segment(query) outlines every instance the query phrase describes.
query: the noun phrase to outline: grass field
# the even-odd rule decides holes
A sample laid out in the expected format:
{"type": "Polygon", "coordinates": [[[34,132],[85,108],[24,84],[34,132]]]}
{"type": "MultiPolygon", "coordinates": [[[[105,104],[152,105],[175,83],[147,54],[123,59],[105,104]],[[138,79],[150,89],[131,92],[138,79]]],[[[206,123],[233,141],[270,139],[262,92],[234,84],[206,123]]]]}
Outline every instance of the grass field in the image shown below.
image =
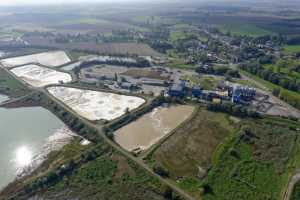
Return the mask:
{"type": "Polygon", "coordinates": [[[0,70],[0,93],[7,95],[11,97],[17,97],[22,96],[31,91],[22,84],[9,75],[5,70],[1,69],[0,70]]]}
{"type": "Polygon", "coordinates": [[[292,174],[295,169],[299,168],[300,164],[299,160],[300,142],[297,134],[296,127],[299,128],[299,124],[290,121],[272,118],[273,119],[247,120],[241,122],[242,129],[237,136],[226,142],[218,149],[214,161],[213,166],[204,182],[205,188],[203,200],[245,199],[250,200],[281,199],[288,181],[288,177],[292,174]]]}
{"type": "Polygon", "coordinates": [[[188,122],[178,129],[176,131],[173,136],[159,147],[152,156],[152,165],[153,162],[163,166],[169,171],[171,179],[176,180],[179,186],[199,198],[200,179],[197,177],[205,175],[207,170],[211,167],[213,154],[217,147],[224,139],[234,132],[235,129],[233,123],[226,114],[218,114],[207,111],[200,107],[199,109],[193,118],[188,122]]]}
{"type": "Polygon", "coordinates": [[[293,53],[299,53],[300,51],[300,45],[287,45],[283,47],[284,53],[290,54],[293,53]]]}
{"type": "Polygon", "coordinates": [[[229,24],[220,25],[219,28],[221,32],[226,33],[229,31],[230,32],[234,35],[246,35],[254,37],[256,37],[271,34],[271,32],[267,30],[260,28],[254,25],[248,24],[240,24],[230,23],[232,24],[227,23],[229,24]]]}

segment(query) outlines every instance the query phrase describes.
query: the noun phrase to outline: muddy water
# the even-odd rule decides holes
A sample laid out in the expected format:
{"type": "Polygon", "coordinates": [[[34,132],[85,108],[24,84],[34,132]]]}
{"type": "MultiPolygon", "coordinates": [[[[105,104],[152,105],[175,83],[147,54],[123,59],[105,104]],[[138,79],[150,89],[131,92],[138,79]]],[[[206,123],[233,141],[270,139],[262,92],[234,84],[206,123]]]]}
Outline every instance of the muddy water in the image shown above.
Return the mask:
{"type": "Polygon", "coordinates": [[[116,131],[115,136],[115,141],[128,151],[132,151],[138,148],[143,150],[147,149],[173,130],[175,128],[182,122],[188,118],[192,113],[195,107],[184,105],[177,105],[179,106],[164,107],[160,107],[155,109],[150,113],[143,116],[136,121],[116,131]]]}

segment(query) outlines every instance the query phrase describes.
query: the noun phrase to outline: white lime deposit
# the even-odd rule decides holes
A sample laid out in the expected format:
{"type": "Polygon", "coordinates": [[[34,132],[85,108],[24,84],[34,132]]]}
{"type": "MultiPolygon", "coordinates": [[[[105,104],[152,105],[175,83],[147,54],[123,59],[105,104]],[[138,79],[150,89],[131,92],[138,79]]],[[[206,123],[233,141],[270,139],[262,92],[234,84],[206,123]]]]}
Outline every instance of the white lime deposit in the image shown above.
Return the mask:
{"type": "Polygon", "coordinates": [[[80,115],[85,118],[92,121],[101,120],[112,120],[117,118],[125,114],[127,109],[129,111],[136,109],[146,102],[144,99],[138,97],[122,95],[111,93],[96,91],[79,89],[60,86],[48,88],[48,91],[55,97],[67,105],[80,115]]]}
{"type": "Polygon", "coordinates": [[[19,77],[23,80],[28,84],[35,87],[42,87],[51,84],[57,84],[61,82],[66,83],[71,82],[72,78],[70,74],[43,67],[36,65],[25,65],[25,66],[14,68],[10,71],[13,73],[18,77],[19,77]]]}
{"type": "Polygon", "coordinates": [[[46,52],[29,55],[17,57],[9,58],[1,60],[1,64],[5,67],[10,68],[8,67],[13,67],[28,64],[35,63],[50,67],[57,67],[65,64],[71,62],[71,60],[68,56],[64,51],[49,51],[51,52],[46,52]]]}

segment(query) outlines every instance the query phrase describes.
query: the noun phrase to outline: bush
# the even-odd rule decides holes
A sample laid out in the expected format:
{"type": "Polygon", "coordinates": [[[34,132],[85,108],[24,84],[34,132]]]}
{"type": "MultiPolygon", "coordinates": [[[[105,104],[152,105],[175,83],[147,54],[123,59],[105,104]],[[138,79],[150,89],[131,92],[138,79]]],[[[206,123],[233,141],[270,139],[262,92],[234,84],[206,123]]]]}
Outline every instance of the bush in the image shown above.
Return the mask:
{"type": "Polygon", "coordinates": [[[165,178],[169,177],[169,171],[163,167],[159,165],[155,165],[153,168],[153,171],[157,174],[165,178]]]}

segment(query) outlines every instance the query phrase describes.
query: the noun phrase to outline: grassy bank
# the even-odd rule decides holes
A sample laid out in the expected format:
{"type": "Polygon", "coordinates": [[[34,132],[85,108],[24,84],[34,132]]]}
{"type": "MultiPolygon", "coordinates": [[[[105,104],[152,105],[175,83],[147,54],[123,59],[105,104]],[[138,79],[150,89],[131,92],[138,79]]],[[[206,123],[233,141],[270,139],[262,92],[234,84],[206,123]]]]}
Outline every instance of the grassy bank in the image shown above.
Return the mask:
{"type": "Polygon", "coordinates": [[[28,88],[15,79],[3,69],[0,69],[0,93],[7,95],[11,97],[19,97],[27,94],[31,91],[28,88]]]}

